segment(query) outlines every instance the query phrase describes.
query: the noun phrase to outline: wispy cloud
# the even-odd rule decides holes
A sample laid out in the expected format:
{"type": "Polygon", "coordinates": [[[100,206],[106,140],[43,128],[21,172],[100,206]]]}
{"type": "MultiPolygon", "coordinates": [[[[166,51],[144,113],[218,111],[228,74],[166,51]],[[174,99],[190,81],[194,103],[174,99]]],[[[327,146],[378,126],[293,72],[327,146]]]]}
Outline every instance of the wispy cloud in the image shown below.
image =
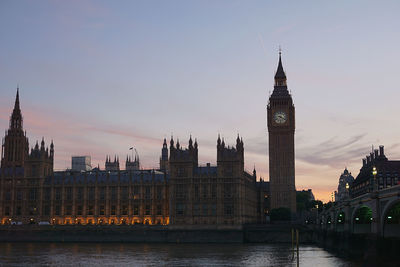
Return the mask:
{"type": "Polygon", "coordinates": [[[297,149],[297,158],[305,162],[317,165],[326,165],[332,167],[337,167],[338,164],[341,165],[359,158],[362,153],[365,152],[368,147],[366,142],[363,141],[364,137],[368,134],[364,133],[362,134],[358,134],[346,139],[343,139],[336,136],[324,141],[317,144],[302,146],[297,149]]]}

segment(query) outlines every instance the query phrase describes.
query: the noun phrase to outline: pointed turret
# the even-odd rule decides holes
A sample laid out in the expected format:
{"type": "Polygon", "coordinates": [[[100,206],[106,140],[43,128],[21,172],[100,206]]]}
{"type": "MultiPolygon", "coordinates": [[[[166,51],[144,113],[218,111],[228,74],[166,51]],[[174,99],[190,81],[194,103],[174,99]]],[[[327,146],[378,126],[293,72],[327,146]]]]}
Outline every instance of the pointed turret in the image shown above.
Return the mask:
{"type": "Polygon", "coordinates": [[[50,157],[53,158],[54,156],[54,144],[52,139],[50,147],[50,157]]]}
{"type": "Polygon", "coordinates": [[[283,67],[281,57],[281,51],[279,51],[279,59],[278,66],[275,76],[275,81],[281,79],[286,80],[286,75],[283,69],[283,67]]]}
{"type": "Polygon", "coordinates": [[[19,111],[20,109],[19,94],[19,88],[17,87],[16,99],[15,100],[14,110],[15,110],[19,111]]]}
{"type": "MultiPolygon", "coordinates": [[[[161,150],[160,165],[160,169],[166,171],[168,164],[168,151],[166,138],[164,138],[163,145],[161,150]]],[[[172,141],[172,136],[171,138],[171,143],[172,141]]]]}
{"type": "Polygon", "coordinates": [[[163,148],[167,148],[167,142],[165,137],[163,143],[163,148]]]}
{"type": "Polygon", "coordinates": [[[189,149],[192,149],[193,148],[193,144],[192,137],[190,134],[189,145],[189,149]]]}
{"type": "Polygon", "coordinates": [[[43,151],[45,150],[45,144],[44,137],[42,137],[41,145],[40,150],[43,151]]]}
{"type": "Polygon", "coordinates": [[[17,87],[17,90],[14,108],[11,116],[10,123],[10,129],[13,129],[22,130],[22,116],[20,108],[19,95],[19,90],[17,87]]]}
{"type": "Polygon", "coordinates": [[[279,57],[278,66],[274,79],[275,81],[273,93],[272,93],[271,97],[276,98],[286,97],[290,97],[289,90],[288,92],[287,85],[287,80],[285,72],[283,68],[281,56],[281,49],[279,52],[279,57]]]}

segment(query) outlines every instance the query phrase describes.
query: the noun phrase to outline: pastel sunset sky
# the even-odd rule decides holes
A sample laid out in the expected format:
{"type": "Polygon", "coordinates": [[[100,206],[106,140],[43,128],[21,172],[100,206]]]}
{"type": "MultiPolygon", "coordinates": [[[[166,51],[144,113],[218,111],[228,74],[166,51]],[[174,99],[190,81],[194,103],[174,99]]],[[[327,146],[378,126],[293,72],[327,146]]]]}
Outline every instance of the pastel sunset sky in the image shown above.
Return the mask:
{"type": "Polygon", "coordinates": [[[400,33],[400,1],[200,1],[90,1],[86,0],[58,1],[24,1],[2,0],[0,4],[0,130],[6,130],[14,102],[17,84],[19,84],[24,124],[31,146],[43,136],[48,143],[53,138],[55,145],[55,170],[70,168],[72,155],[91,155],[93,167],[99,164],[103,169],[106,155],[118,155],[123,162],[132,146],[137,148],[143,168],[157,168],[158,164],[163,138],[177,137],[185,147],[190,134],[198,140],[200,164],[216,163],[216,141],[219,132],[228,144],[233,145],[238,133],[243,137],[245,148],[245,168],[250,171],[256,166],[258,176],[268,180],[268,139],[266,121],[266,108],[278,60],[278,46],[283,47],[282,60],[296,109],[296,189],[312,188],[317,198],[328,201],[332,191],[336,190],[339,177],[346,166],[356,177],[361,166],[361,159],[371,150],[371,146],[385,145],[385,152],[389,159],[400,159],[399,101],[400,97],[400,33]]]}

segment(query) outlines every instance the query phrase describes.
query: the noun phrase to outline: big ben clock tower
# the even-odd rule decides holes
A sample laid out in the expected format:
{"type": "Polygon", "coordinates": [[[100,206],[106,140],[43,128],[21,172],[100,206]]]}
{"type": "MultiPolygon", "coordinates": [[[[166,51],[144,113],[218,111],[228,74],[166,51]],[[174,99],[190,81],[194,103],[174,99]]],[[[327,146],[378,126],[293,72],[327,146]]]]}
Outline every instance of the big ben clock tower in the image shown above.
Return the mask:
{"type": "Polygon", "coordinates": [[[269,140],[269,163],[270,185],[270,191],[271,209],[283,207],[290,209],[292,213],[296,213],[295,166],[295,153],[294,144],[295,122],[295,109],[292,98],[287,88],[286,76],[282,66],[281,55],[279,51],[279,61],[277,70],[275,76],[275,83],[273,92],[270,97],[267,109],[269,140]]]}

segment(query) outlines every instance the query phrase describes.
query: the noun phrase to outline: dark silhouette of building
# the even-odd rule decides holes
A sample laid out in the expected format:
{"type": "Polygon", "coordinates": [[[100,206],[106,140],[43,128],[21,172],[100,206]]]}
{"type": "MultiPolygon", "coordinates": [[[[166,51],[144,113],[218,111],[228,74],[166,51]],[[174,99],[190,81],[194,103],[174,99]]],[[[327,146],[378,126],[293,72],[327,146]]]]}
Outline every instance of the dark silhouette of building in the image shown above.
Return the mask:
{"type": "Polygon", "coordinates": [[[270,172],[271,209],[283,207],[290,209],[292,213],[296,213],[295,166],[294,136],[295,130],[295,108],[293,104],[292,98],[287,88],[286,76],[282,66],[281,53],[279,53],[279,61],[277,70],[275,76],[275,83],[273,92],[270,97],[267,109],[269,138],[269,174],[270,172]]]}
{"type": "Polygon", "coordinates": [[[400,183],[400,161],[396,160],[388,160],[384,153],[384,146],[380,146],[378,151],[377,149],[374,150],[362,160],[362,166],[359,173],[350,188],[350,193],[353,198],[367,193],[397,185],[400,183]],[[376,173],[374,178],[373,170],[375,167],[376,173]]]}
{"type": "Polygon", "coordinates": [[[349,171],[348,171],[346,167],[344,171],[339,178],[338,189],[339,190],[335,191],[335,201],[342,201],[349,198],[350,196],[350,187],[351,187],[354,180],[354,178],[349,171]]]}
{"type": "Polygon", "coordinates": [[[239,227],[245,223],[265,222],[265,215],[268,211],[268,183],[256,181],[256,171],[251,175],[244,170],[244,143],[238,136],[235,147],[226,147],[224,141],[218,137],[217,146],[217,166],[198,166],[198,143],[190,138],[188,149],[183,149],[177,140],[176,147],[171,137],[169,158],[167,144],[165,138],[162,146],[159,170],[140,170],[139,158],[131,159],[128,155],[124,170],[120,170],[119,159],[116,155],[113,160],[107,155],[104,170],[99,167],[89,171],[74,171],[70,170],[54,172],[54,142],[46,149],[44,138],[29,151],[28,139],[23,129],[21,112],[19,102],[19,91],[17,95],[8,130],[3,140],[0,171],[0,223],[5,224],[16,223],[20,224],[36,223],[67,224],[170,224],[188,226],[198,226],[239,227]]]}
{"type": "Polygon", "coordinates": [[[134,159],[130,159],[132,158],[129,156],[127,156],[125,167],[126,170],[140,170],[140,161],[138,155],[135,155],[134,159]]]}
{"type": "Polygon", "coordinates": [[[198,166],[198,146],[195,140],[194,145],[191,137],[189,141],[188,149],[184,149],[180,146],[179,139],[175,147],[172,137],[170,143],[170,156],[169,160],[170,182],[170,223],[176,225],[189,225],[193,226],[206,225],[218,225],[222,227],[232,226],[237,227],[247,223],[255,223],[257,219],[256,209],[257,205],[257,198],[256,177],[244,171],[244,149],[243,142],[238,136],[235,147],[226,147],[224,140],[218,137],[217,144],[217,166],[212,166],[209,164],[202,166],[198,166]]]}
{"type": "Polygon", "coordinates": [[[168,171],[168,164],[169,166],[168,159],[168,150],[166,138],[164,138],[162,150],[161,149],[160,165],[159,163],[160,170],[167,171],[168,171]]]}
{"type": "Polygon", "coordinates": [[[119,171],[120,169],[119,162],[119,158],[116,156],[115,156],[113,161],[112,161],[110,156],[106,156],[105,169],[107,171],[119,171]]]}
{"type": "Polygon", "coordinates": [[[42,140],[39,148],[38,141],[29,153],[29,143],[23,128],[23,118],[21,112],[19,98],[19,91],[18,88],[14,108],[10,120],[9,128],[2,142],[2,147],[0,177],[0,214],[2,214],[2,223],[10,222],[12,218],[17,218],[22,221],[29,222],[34,220],[32,217],[40,215],[42,186],[45,177],[53,174],[54,145],[51,141],[50,150],[46,148],[44,138],[42,140]]]}
{"type": "Polygon", "coordinates": [[[19,98],[19,91],[17,88],[17,91],[14,108],[11,115],[10,119],[9,128],[7,131],[2,143],[1,166],[9,168],[23,167],[24,163],[27,158],[29,151],[29,142],[25,132],[23,130],[23,118],[21,112],[19,98]]]}

